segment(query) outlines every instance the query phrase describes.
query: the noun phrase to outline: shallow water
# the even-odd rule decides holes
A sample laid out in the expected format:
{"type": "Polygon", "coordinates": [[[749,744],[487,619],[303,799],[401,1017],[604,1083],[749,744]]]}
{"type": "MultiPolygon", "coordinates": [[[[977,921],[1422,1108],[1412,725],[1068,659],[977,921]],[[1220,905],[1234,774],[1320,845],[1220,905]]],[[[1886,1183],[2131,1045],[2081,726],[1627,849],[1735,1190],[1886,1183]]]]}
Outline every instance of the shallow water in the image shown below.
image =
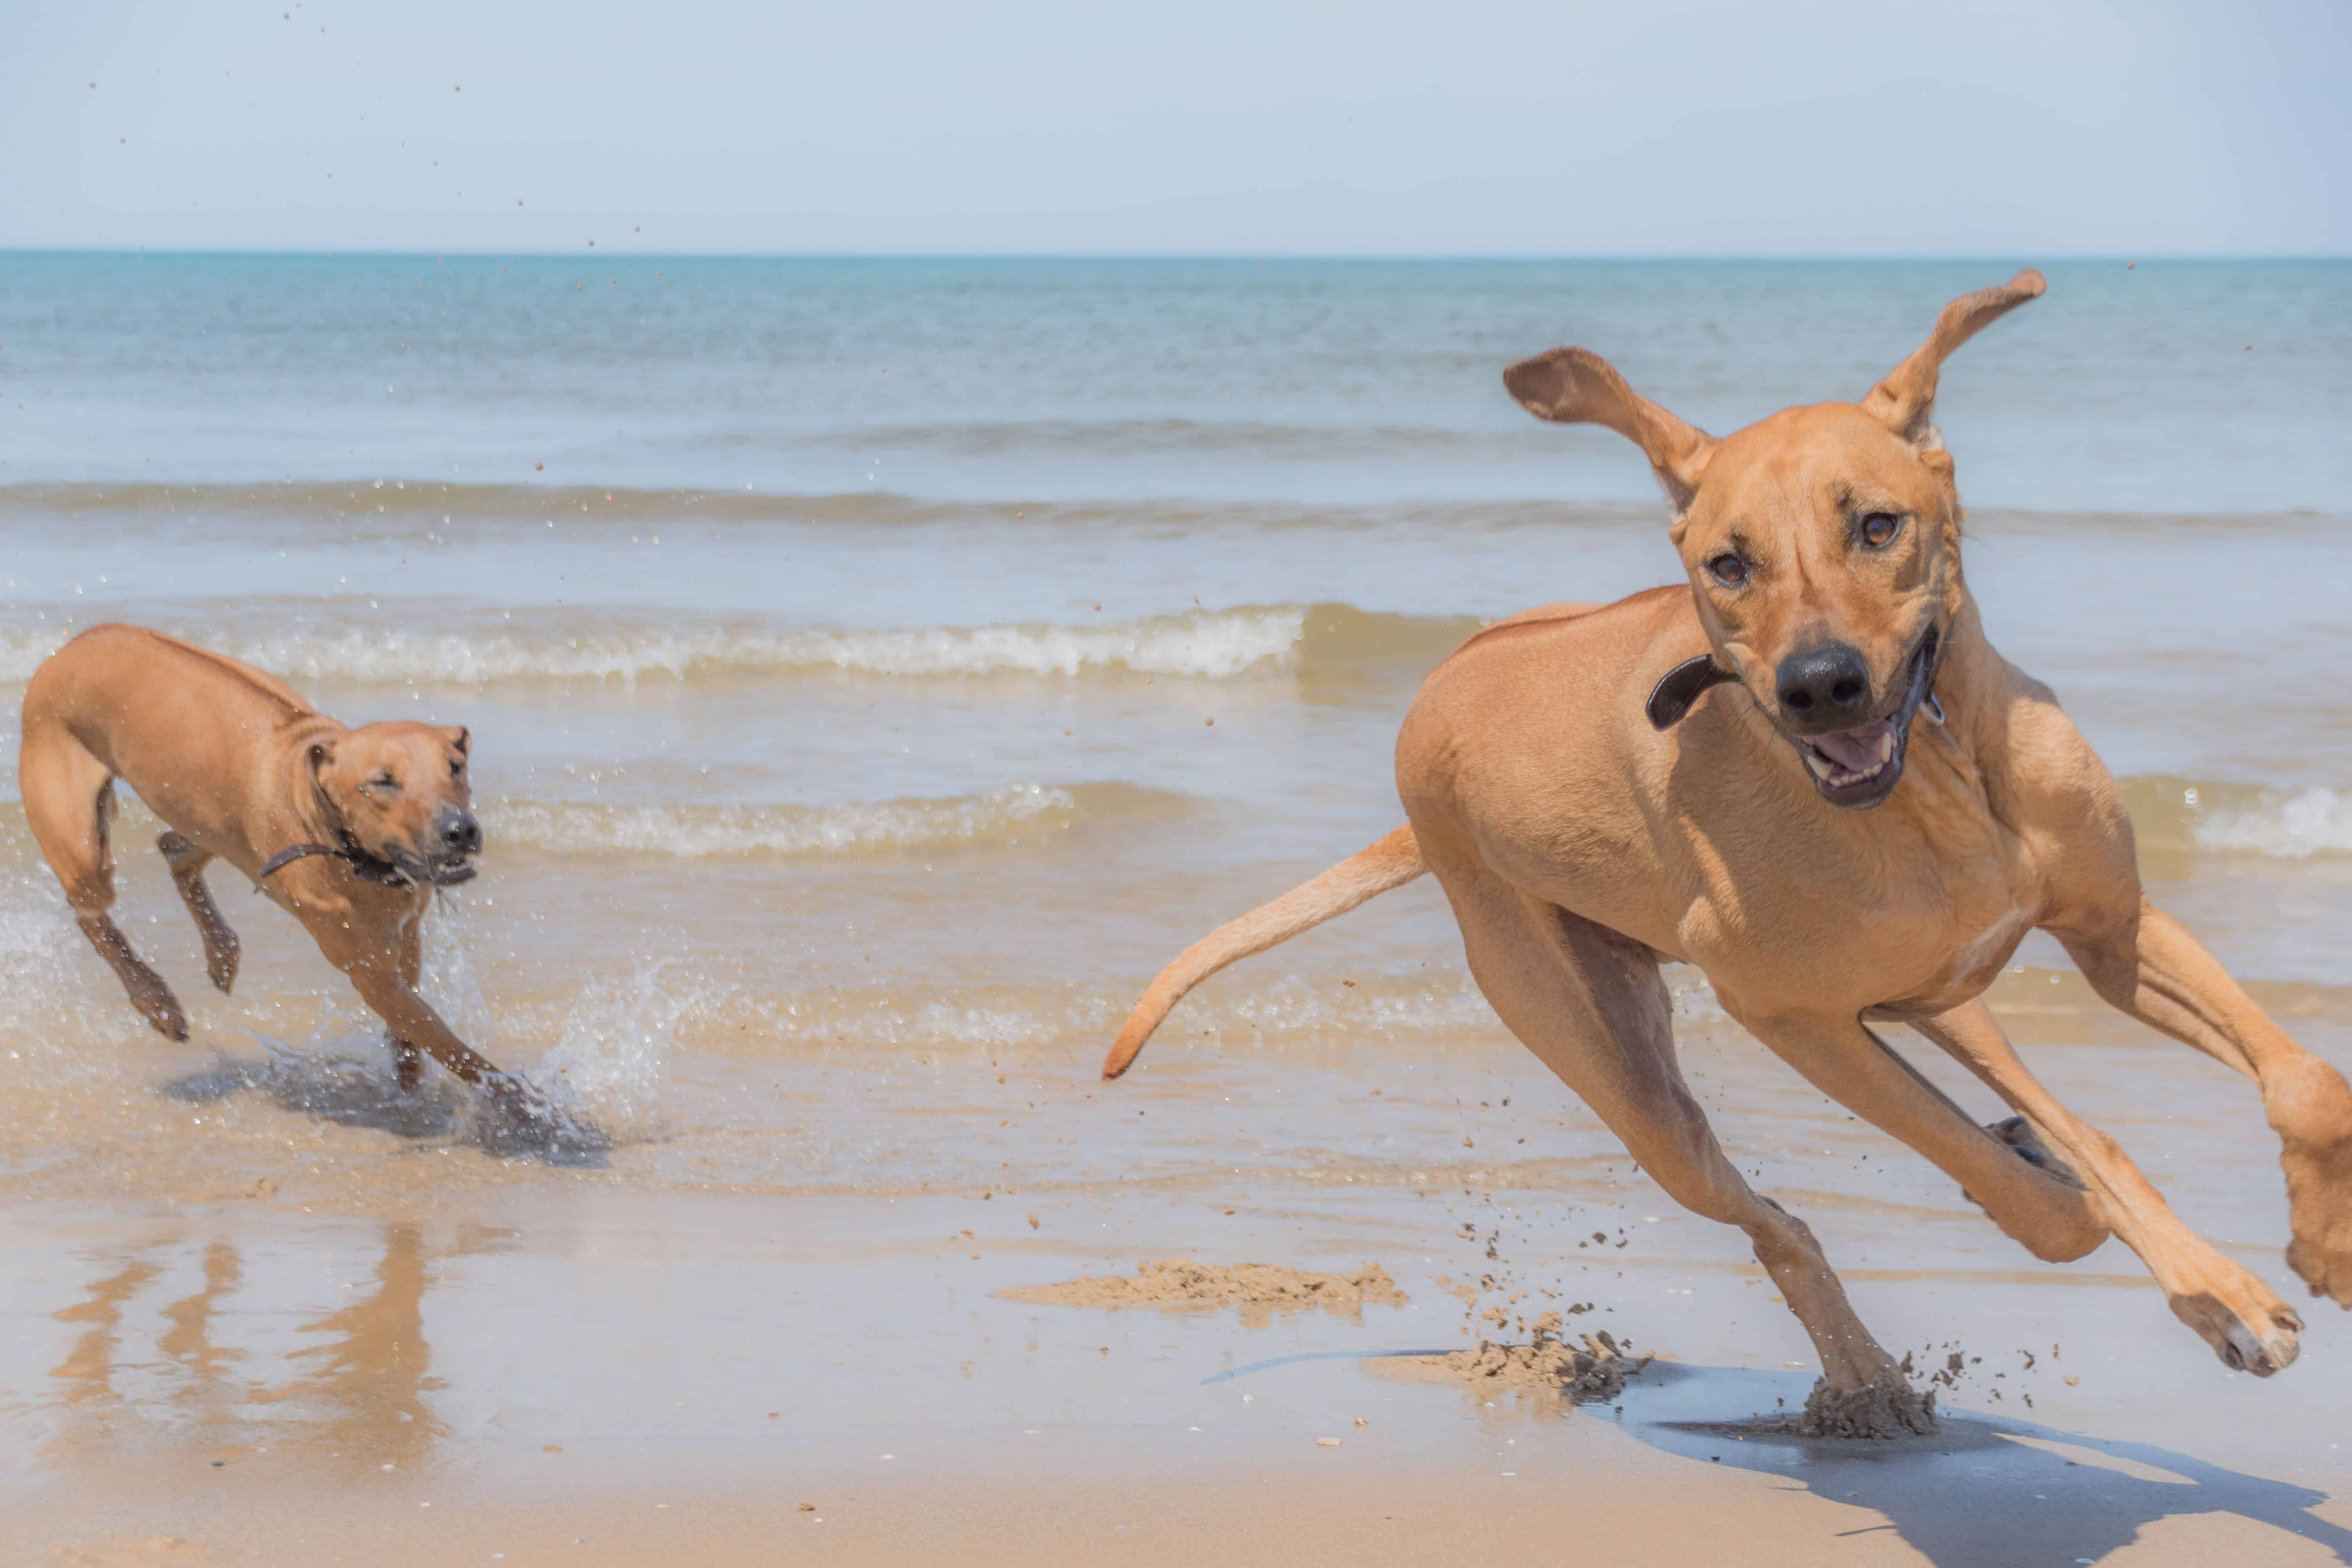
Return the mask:
{"type": "MultiPolygon", "coordinates": [[[[346,721],[410,715],[469,725],[489,857],[432,920],[433,993],[470,1040],[569,1093],[623,1140],[601,1169],[491,1159],[453,1095],[394,1092],[372,1023],[289,921],[216,868],[215,893],[247,942],[236,996],[215,995],[135,802],[120,823],[124,925],[190,1005],[188,1047],[149,1034],[71,926],[8,791],[0,805],[0,1174],[14,1258],[0,1403],[19,1488],[107,1457],[289,1445],[456,1472],[508,1453],[514,1430],[604,1431],[613,1457],[691,1468],[727,1448],[719,1428],[659,1414],[794,1382],[793,1441],[817,1446],[943,1380],[975,1433],[1053,1400],[1073,1431],[1112,1432],[1159,1382],[1296,1352],[1415,1347],[1402,1327],[1170,1328],[1101,1384],[1095,1327],[1028,1330],[987,1291],[1186,1250],[1311,1266],[1383,1260],[1454,1339],[1465,1318],[1430,1279],[1483,1260],[1490,1204],[1514,1213],[1499,1251],[1529,1284],[1581,1289],[1580,1233],[1632,1228],[1607,1303],[1619,1331],[1712,1367],[1776,1370],[1805,1351],[1731,1235],[1676,1215],[1486,1012],[1436,889],[1420,883],[1203,986],[1117,1089],[1091,1074],[1135,991],[1183,943],[1395,826],[1389,747],[1417,681],[1470,629],[1530,602],[1620,595],[1676,572],[1639,458],[1606,434],[1538,427],[1499,393],[1500,364],[1569,336],[1613,354],[1642,388],[1719,429],[1790,401],[1856,395],[1916,342],[1944,298],[2006,269],[1917,266],[1394,267],[0,257],[0,709],[64,636],[101,619],[137,619],[268,666],[346,721]],[[631,1390],[608,1421],[563,1370],[592,1364],[631,1390]]],[[[2352,268],[2055,267],[2050,296],[1974,342],[1948,370],[1942,418],[1972,510],[1967,564],[1995,644],[2054,686],[2127,788],[2150,885],[2315,1050],[2352,1061],[2352,672],[2342,633],[2352,268]]],[[[2334,1313],[2276,1384],[2230,1384],[2115,1246],[2067,1270],[2032,1265],[1921,1163],[1821,1101],[1719,1018],[1697,976],[1675,974],[1694,1076],[1742,1167],[1819,1226],[1888,1342],[1916,1346],[2043,1319],[2119,1346],[2133,1384],[2103,1403],[2036,1380],[2036,1416],[2148,1441],[2210,1396],[2231,1459],[2282,1475],[2346,1387],[2334,1313]]],[[[2100,1008],[2053,944],[2032,941],[1993,1001],[2053,1085],[2130,1146],[2197,1226],[2274,1278],[2284,1216],[2257,1106],[2231,1077],[2100,1008]]],[[[1951,1397],[2000,1413],[1990,1372],[1951,1397]]]]}

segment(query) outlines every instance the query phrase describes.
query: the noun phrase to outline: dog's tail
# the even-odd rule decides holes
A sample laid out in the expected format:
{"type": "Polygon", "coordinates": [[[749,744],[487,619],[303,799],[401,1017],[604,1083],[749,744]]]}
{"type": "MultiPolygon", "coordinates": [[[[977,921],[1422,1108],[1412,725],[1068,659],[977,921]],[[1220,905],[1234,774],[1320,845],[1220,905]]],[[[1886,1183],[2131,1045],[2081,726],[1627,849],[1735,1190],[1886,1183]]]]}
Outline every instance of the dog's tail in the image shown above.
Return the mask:
{"type": "Polygon", "coordinates": [[[1191,989],[1217,971],[1345,913],[1373,898],[1419,878],[1426,870],[1412,829],[1407,825],[1273,901],[1223,926],[1190,946],[1155,979],[1131,1012],[1103,1065],[1102,1077],[1110,1080],[1125,1073],[1164,1017],[1191,989]]]}

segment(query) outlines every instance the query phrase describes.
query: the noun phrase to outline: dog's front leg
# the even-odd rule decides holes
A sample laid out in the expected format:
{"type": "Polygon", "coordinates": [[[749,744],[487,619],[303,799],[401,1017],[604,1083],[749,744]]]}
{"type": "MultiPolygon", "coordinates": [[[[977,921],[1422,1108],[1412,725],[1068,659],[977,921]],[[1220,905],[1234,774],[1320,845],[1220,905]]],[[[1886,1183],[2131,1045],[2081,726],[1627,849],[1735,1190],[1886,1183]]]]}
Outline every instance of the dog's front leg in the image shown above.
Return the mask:
{"type": "Polygon", "coordinates": [[[2265,1376],[2291,1363],[2298,1352],[2300,1321],[2258,1278],[2188,1228],[2113,1138],[2081,1121],[2032,1076],[1980,1000],[1937,1016],[1913,1020],[1913,1026],[1965,1066],[2021,1114],[2084,1182],[2114,1230],[2149,1267],[2176,1316],[2203,1337],[2227,1364],[2265,1376]]]}
{"type": "MultiPolygon", "coordinates": [[[[402,984],[413,993],[420,986],[422,973],[421,932],[422,914],[421,908],[401,929],[397,972],[402,984]]],[[[390,1032],[387,1043],[394,1057],[396,1086],[404,1092],[414,1093],[421,1087],[423,1073],[423,1056],[416,1046],[395,1031],[390,1032]]]]}
{"type": "Polygon", "coordinates": [[[344,971],[362,998],[388,1026],[401,1083],[410,1085],[405,1065],[420,1048],[466,1083],[482,1087],[499,1119],[490,1148],[497,1152],[589,1152],[604,1147],[602,1135],[591,1125],[565,1116],[526,1079],[504,1072],[457,1037],[418,992],[413,922],[404,927],[401,910],[357,901],[330,905],[302,902],[296,909],[331,962],[344,971]]]}
{"type": "Polygon", "coordinates": [[[494,1064],[459,1039],[425,1000],[388,965],[362,963],[345,970],[362,999],[389,1026],[396,1058],[405,1054],[411,1060],[419,1048],[469,1085],[503,1077],[494,1064]]]}
{"type": "Polygon", "coordinates": [[[2143,897],[2132,917],[2084,931],[2053,927],[2094,987],[2108,1003],[2257,1080],[2268,1122],[2281,1139],[2293,1233],[2286,1260],[2317,1297],[2327,1297],[2352,1310],[2352,1091],[2340,1071],[2309,1053],[2273,1022],[2208,952],[2172,919],[2143,897]]]}
{"type": "Polygon", "coordinates": [[[408,962],[407,942],[396,912],[371,910],[363,905],[320,900],[299,902],[294,908],[329,961],[348,976],[363,1000],[389,1027],[395,1053],[421,1048],[467,1084],[501,1078],[495,1065],[460,1040],[416,991],[417,967],[408,962]]]}

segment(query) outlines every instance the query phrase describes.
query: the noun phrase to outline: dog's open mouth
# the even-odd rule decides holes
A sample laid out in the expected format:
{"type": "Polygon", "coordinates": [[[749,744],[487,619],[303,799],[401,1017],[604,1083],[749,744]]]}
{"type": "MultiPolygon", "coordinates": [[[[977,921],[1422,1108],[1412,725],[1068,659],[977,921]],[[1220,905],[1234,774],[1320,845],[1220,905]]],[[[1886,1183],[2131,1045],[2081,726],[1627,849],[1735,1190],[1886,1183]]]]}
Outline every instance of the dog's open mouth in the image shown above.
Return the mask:
{"type": "Polygon", "coordinates": [[[1886,717],[1858,728],[1794,740],[1822,796],[1835,805],[1864,808],[1879,803],[1891,792],[1903,772],[1910,727],[1932,684],[1939,637],[1936,628],[1929,626],[1907,664],[1908,679],[1902,696],[1886,717]]]}
{"type": "Polygon", "coordinates": [[[478,876],[478,868],[467,856],[426,859],[404,851],[394,851],[389,858],[390,863],[413,882],[432,887],[449,887],[467,881],[478,876]]]}

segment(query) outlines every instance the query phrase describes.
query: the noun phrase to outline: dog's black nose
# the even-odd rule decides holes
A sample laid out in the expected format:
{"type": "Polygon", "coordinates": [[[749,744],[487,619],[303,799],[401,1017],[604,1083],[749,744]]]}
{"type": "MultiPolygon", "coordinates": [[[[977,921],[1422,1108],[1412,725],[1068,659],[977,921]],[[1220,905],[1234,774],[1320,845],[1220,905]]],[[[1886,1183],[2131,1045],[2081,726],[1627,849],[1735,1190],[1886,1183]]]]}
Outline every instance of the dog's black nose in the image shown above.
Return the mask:
{"type": "Polygon", "coordinates": [[[441,847],[447,853],[467,855],[479,851],[482,841],[481,830],[476,818],[469,814],[453,807],[445,807],[436,816],[435,827],[441,847]]]}
{"type": "Polygon", "coordinates": [[[1778,697],[1790,721],[1816,733],[1861,723],[1870,697],[1870,672],[1859,650],[1845,643],[1832,643],[1790,654],[1780,664],[1777,679],[1778,697]]]}

